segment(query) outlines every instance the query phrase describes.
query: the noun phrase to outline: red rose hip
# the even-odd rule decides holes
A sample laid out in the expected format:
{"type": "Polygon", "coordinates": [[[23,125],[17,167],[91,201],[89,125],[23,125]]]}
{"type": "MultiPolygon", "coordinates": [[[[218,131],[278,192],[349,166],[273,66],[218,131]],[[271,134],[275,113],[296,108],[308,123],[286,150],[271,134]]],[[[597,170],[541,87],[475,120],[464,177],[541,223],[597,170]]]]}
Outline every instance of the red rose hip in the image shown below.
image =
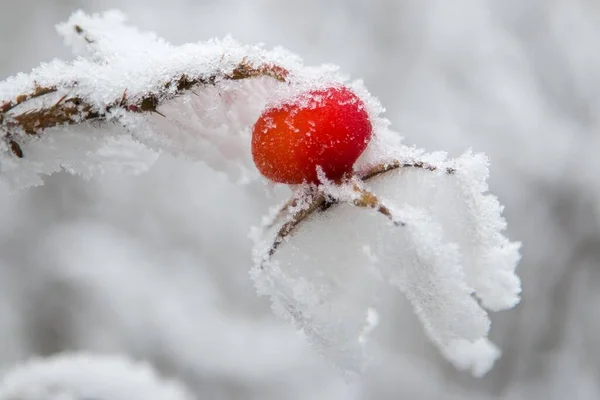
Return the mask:
{"type": "Polygon", "coordinates": [[[252,154],[255,164],[262,175],[272,181],[286,184],[319,183],[317,168],[321,167],[328,180],[338,181],[352,173],[354,163],[365,149],[372,135],[372,126],[363,102],[347,88],[342,86],[336,86],[323,89],[309,91],[284,104],[265,110],[254,125],[252,136],[252,154]]]}

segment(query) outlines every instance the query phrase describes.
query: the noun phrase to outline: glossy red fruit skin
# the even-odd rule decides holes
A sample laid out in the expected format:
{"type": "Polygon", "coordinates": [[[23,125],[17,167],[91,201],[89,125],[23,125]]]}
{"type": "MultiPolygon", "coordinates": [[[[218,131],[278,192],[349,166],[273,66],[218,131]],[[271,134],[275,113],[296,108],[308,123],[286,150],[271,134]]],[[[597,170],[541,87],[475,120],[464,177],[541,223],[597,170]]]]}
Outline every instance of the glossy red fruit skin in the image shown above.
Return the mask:
{"type": "Polygon", "coordinates": [[[354,163],[366,148],[372,136],[372,125],[364,104],[354,93],[344,86],[336,86],[323,89],[309,91],[284,104],[265,110],[254,125],[252,136],[252,154],[254,162],[262,175],[274,182],[290,184],[311,183],[320,183],[317,174],[317,166],[321,167],[327,179],[338,182],[352,173],[354,163]]]}

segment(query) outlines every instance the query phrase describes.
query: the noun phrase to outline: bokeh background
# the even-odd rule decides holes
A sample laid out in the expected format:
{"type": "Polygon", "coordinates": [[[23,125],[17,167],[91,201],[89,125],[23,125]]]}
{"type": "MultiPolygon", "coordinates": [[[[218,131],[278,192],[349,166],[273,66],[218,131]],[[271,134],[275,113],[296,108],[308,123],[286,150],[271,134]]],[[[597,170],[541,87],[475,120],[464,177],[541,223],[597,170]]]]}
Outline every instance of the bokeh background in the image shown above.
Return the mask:
{"type": "Polygon", "coordinates": [[[505,205],[509,238],[523,242],[523,259],[519,267],[524,289],[522,302],[516,309],[494,315],[491,336],[505,353],[494,369],[481,380],[453,370],[426,339],[410,308],[399,295],[387,328],[379,334],[390,352],[364,378],[349,383],[325,360],[312,353],[300,335],[271,315],[267,299],[257,297],[247,273],[251,265],[249,230],[274,201],[259,183],[239,187],[202,164],[162,156],[149,171],[138,176],[108,175],[90,182],[61,172],[45,179],[45,185],[15,194],[0,193],[0,364],[1,370],[35,354],[47,355],[66,350],[118,352],[149,361],[163,374],[182,380],[202,399],[489,399],[600,399],[600,97],[600,3],[590,0],[337,0],[331,1],[245,0],[0,0],[0,80],[54,58],[72,57],[53,28],[79,7],[89,13],[118,7],[130,16],[131,23],[177,44],[231,34],[241,42],[283,46],[302,56],[307,64],[335,63],[354,78],[361,78],[386,107],[394,128],[402,133],[406,143],[458,155],[468,148],[486,152],[492,159],[491,187],[505,205]]]}

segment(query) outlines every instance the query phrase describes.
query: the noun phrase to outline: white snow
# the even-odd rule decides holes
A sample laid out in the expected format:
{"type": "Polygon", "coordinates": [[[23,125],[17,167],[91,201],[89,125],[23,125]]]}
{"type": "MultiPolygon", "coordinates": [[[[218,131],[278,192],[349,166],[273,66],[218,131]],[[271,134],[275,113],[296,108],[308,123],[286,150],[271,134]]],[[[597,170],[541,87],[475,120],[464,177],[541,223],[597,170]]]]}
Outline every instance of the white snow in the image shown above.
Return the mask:
{"type": "MultiPolygon", "coordinates": [[[[13,280],[13,246],[27,243],[27,272],[15,279],[23,285],[0,293],[4,318],[0,323],[18,349],[1,351],[6,360],[22,359],[31,349],[23,332],[31,332],[36,319],[26,304],[37,304],[44,319],[55,307],[73,318],[60,326],[71,333],[69,345],[152,355],[152,361],[187,379],[218,388],[216,392],[265,394],[288,392],[290,398],[350,398],[349,389],[304,347],[304,340],[263,312],[269,299],[274,312],[302,331],[311,345],[348,374],[368,372],[372,361],[383,363],[388,387],[442,381],[439,371],[445,363],[426,354],[435,347],[454,366],[481,378],[491,369],[504,347],[491,342],[489,312],[511,309],[519,302],[520,280],[515,274],[520,245],[507,239],[501,203],[488,191],[489,161],[485,155],[468,152],[455,158],[406,146],[383,114],[383,108],[361,81],[351,81],[331,64],[311,67],[285,49],[243,45],[230,38],[176,46],[129,26],[120,11],[89,15],[77,12],[57,29],[78,57],[70,63],[56,60],[0,83],[0,104],[40,86],[57,87],[57,92],[12,109],[10,116],[53,104],[63,95],[78,96],[100,111],[123,98],[134,103],[149,93],[161,93],[159,113],[134,113],[112,107],[105,122],[90,122],[48,129],[37,138],[14,132],[26,155],[22,159],[0,154],[0,181],[18,195],[2,197],[7,282],[13,280]],[[246,274],[251,262],[242,235],[267,202],[258,184],[234,187],[229,182],[251,183],[259,178],[249,154],[251,125],[263,109],[310,89],[334,84],[347,83],[366,103],[376,134],[355,168],[360,172],[376,164],[396,160],[408,163],[420,161],[436,166],[436,171],[408,168],[389,172],[364,184],[392,209],[397,226],[375,211],[340,203],[308,219],[280,245],[271,263],[252,268],[251,275],[262,298],[255,298],[246,274]],[[281,66],[290,72],[288,84],[266,76],[239,81],[223,79],[242,63],[281,66]],[[163,85],[182,77],[217,77],[215,85],[199,86],[179,96],[163,85]],[[420,325],[404,326],[396,321],[411,321],[394,292],[407,299],[420,325]],[[61,170],[86,179],[89,183],[65,176],[47,177],[61,170]],[[54,284],[76,293],[75,300],[52,289],[54,284]],[[423,335],[434,344],[410,349],[423,335]],[[47,182],[48,187],[21,190],[47,182]],[[46,301],[54,292],[59,302],[46,301]]],[[[253,230],[256,259],[263,261],[280,221],[271,230],[253,230]]],[[[353,201],[355,193],[350,186],[325,185],[320,189],[343,201],[353,201]]],[[[458,135],[458,127],[449,123],[438,126],[440,135],[458,135]]],[[[493,339],[506,344],[506,329],[493,339]]],[[[275,220],[278,208],[274,208],[264,225],[275,220]]],[[[83,370],[72,379],[88,382],[83,370]]],[[[551,161],[541,175],[552,176],[551,161]]],[[[114,370],[136,372],[135,364],[128,367],[114,370]]],[[[277,200],[286,189],[275,188],[277,200]]],[[[523,157],[516,164],[534,162],[523,157]]],[[[306,198],[295,209],[307,207],[306,198]]],[[[59,365],[42,361],[35,365],[59,365]]]]}
{"type": "Polygon", "coordinates": [[[151,366],[144,363],[135,362],[120,355],[106,355],[83,353],[65,353],[48,358],[32,359],[15,367],[0,379],[0,400],[85,400],[89,399],[122,400],[140,399],[151,400],[191,400],[195,398],[181,383],[160,378],[151,366]]]}
{"type": "MultiPolygon", "coordinates": [[[[0,103],[15,101],[19,95],[33,93],[36,87],[55,88],[56,92],[16,107],[7,114],[6,121],[29,110],[53,106],[62,96],[77,97],[97,111],[106,113],[105,122],[85,122],[72,126],[47,129],[39,138],[33,138],[11,127],[11,132],[28,156],[17,161],[9,154],[0,158],[3,182],[16,189],[41,184],[37,175],[47,175],[63,168],[70,172],[86,174],[100,169],[96,154],[117,136],[119,141],[138,141],[157,151],[165,151],[208,163],[215,170],[227,173],[232,180],[245,182],[258,177],[248,150],[252,125],[267,103],[275,103],[305,90],[342,82],[346,80],[331,66],[305,67],[297,56],[281,48],[269,50],[257,45],[243,45],[230,38],[174,46],[150,33],[143,33],[125,24],[126,17],[117,10],[89,16],[81,12],[74,13],[68,21],[58,25],[57,30],[80,57],[71,62],[56,60],[43,64],[28,74],[21,73],[0,83],[0,103]],[[271,76],[231,81],[225,78],[242,64],[257,68],[274,67],[289,72],[291,84],[283,85],[271,76]],[[114,106],[123,100],[127,104],[134,104],[152,93],[160,100],[157,113],[128,112],[122,107],[114,106]],[[181,94],[176,93],[176,83],[183,76],[192,79],[215,79],[215,84],[197,85],[181,94]],[[59,142],[46,136],[69,136],[68,140],[59,142]],[[91,154],[88,164],[82,160],[81,154],[91,154]]],[[[366,96],[374,117],[379,107],[376,101],[366,96]]],[[[150,156],[135,161],[148,167],[154,158],[150,156]]],[[[123,147],[136,145],[127,143],[123,147]]]]}
{"type": "MultiPolygon", "coordinates": [[[[451,362],[461,369],[470,369],[476,376],[485,374],[499,356],[499,351],[487,340],[490,324],[487,314],[472,295],[481,299],[481,305],[493,311],[512,307],[519,301],[520,281],[514,272],[519,258],[519,244],[510,242],[503,234],[506,224],[497,201],[487,191],[488,162],[484,156],[466,153],[458,159],[437,162],[435,171],[409,167],[393,170],[369,180],[365,186],[392,211],[395,224],[379,213],[342,203],[312,216],[282,242],[269,262],[268,252],[281,225],[290,219],[285,216],[258,236],[253,275],[260,292],[270,296],[276,313],[293,321],[306,332],[313,345],[321,352],[335,359],[341,367],[353,371],[361,371],[368,357],[363,351],[362,331],[364,322],[364,311],[378,302],[377,295],[385,285],[395,286],[406,295],[423,325],[425,333],[451,362]]],[[[356,196],[351,184],[344,186],[325,184],[321,189],[334,198],[350,204],[356,196]]],[[[415,150],[407,149],[405,159],[411,157],[415,150]]]]}

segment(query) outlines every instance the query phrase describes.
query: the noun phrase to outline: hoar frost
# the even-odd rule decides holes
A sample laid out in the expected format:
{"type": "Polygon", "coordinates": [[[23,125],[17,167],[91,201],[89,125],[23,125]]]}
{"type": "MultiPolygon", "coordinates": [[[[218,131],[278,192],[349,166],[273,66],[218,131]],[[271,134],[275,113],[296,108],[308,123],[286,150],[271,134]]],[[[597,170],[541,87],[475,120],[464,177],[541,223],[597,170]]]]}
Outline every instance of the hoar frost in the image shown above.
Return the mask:
{"type": "MultiPolygon", "coordinates": [[[[486,310],[496,311],[513,307],[519,300],[520,282],[514,271],[519,258],[519,244],[508,241],[502,233],[505,228],[500,206],[495,197],[487,193],[488,162],[485,156],[468,152],[454,160],[446,160],[442,154],[426,155],[407,148],[396,148],[383,157],[393,156],[398,166],[377,174],[363,173],[366,188],[357,193],[355,181],[342,185],[326,184],[318,189],[330,197],[327,207],[312,207],[302,196],[310,197],[315,188],[298,189],[300,210],[294,201],[265,223],[262,231],[254,236],[257,241],[255,251],[256,264],[252,274],[260,292],[271,297],[274,311],[304,331],[313,345],[349,372],[363,372],[368,358],[368,343],[364,334],[366,325],[371,332],[375,327],[373,318],[383,286],[396,287],[405,294],[423,325],[424,331],[444,356],[458,368],[468,370],[477,376],[486,374],[500,354],[499,349],[487,339],[490,323],[486,310]],[[364,190],[377,195],[380,203],[366,211],[356,195],[364,190]],[[413,161],[416,156],[429,162],[413,161]],[[292,233],[288,227],[291,222],[295,227],[292,233]]],[[[359,165],[358,169],[370,169],[369,165],[359,165]]]]}
{"type": "Polygon", "coordinates": [[[276,314],[294,323],[317,349],[347,371],[363,371],[383,317],[377,311],[383,300],[379,293],[385,288],[396,288],[407,296],[427,335],[451,363],[478,376],[485,374],[501,353],[488,339],[490,324],[487,312],[509,309],[519,302],[520,282],[514,271],[519,259],[519,246],[502,235],[506,227],[498,200],[487,192],[488,161],[485,156],[468,152],[456,159],[448,159],[444,153],[428,153],[403,145],[398,134],[390,130],[382,108],[359,81],[351,83],[332,66],[308,67],[297,57],[284,50],[242,45],[229,38],[177,47],[126,25],[124,15],[115,11],[99,15],[76,13],[57,29],[79,57],[70,63],[56,60],[0,83],[0,128],[5,152],[0,155],[0,181],[14,190],[43,183],[40,177],[62,169],[90,179],[108,170],[135,173],[144,172],[164,150],[206,164],[237,182],[259,178],[250,155],[250,129],[263,109],[294,98],[299,93],[339,84],[349,86],[364,102],[373,126],[373,139],[355,166],[356,178],[340,185],[328,183],[315,187],[301,185],[293,188],[292,200],[266,218],[262,228],[254,231],[256,263],[251,273],[259,293],[269,296],[276,314]]]}

